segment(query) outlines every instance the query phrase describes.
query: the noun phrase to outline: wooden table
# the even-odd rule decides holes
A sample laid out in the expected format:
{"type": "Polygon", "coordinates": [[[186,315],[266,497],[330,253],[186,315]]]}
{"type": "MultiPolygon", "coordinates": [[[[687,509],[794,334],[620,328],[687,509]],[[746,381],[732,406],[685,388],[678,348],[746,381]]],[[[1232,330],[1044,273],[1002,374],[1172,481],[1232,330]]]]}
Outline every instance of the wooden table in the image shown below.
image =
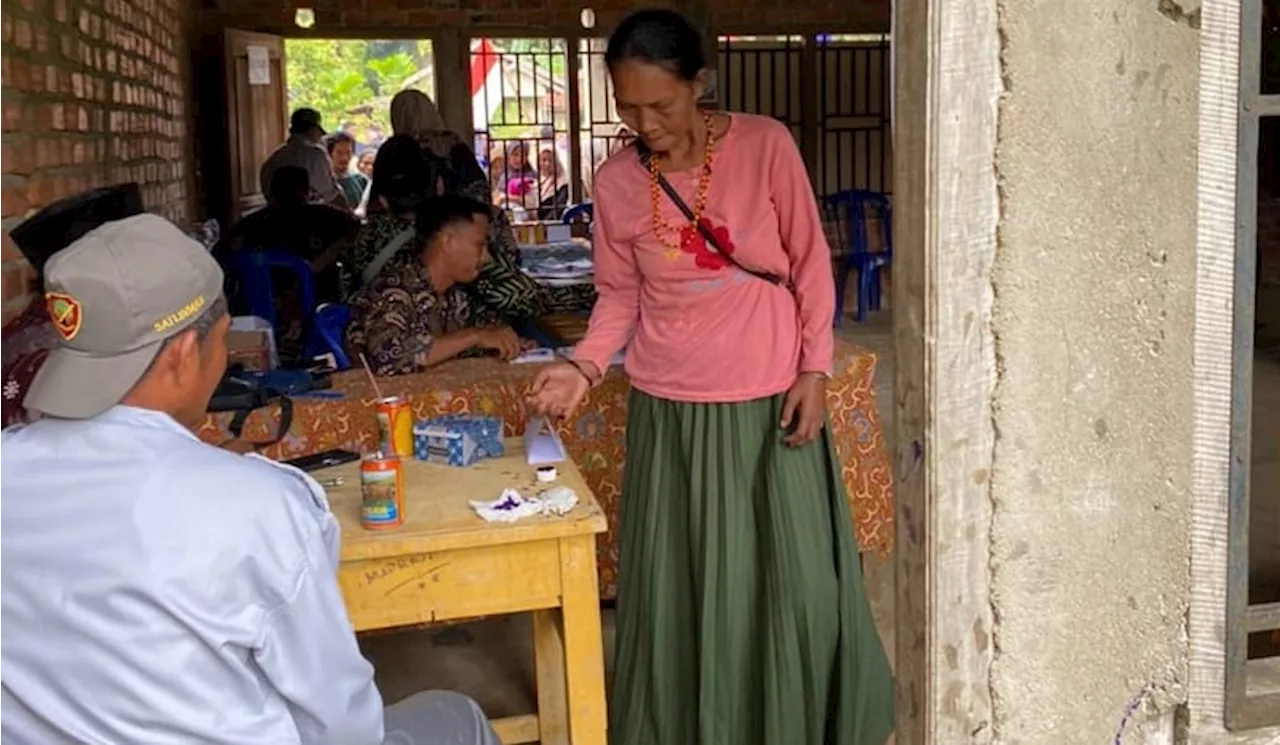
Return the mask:
{"type": "MultiPolygon", "coordinates": [[[[834,376],[827,384],[827,407],[860,547],[864,551],[889,552],[894,534],[893,476],[885,449],[875,394],[876,354],[836,338],[834,376]]],[[[557,427],[570,457],[576,462],[612,528],[598,542],[597,558],[603,598],[615,597],[619,551],[618,542],[630,383],[621,367],[611,367],[600,385],[591,391],[574,416],[557,427]]],[[[403,394],[418,419],[463,412],[503,417],[507,436],[521,435],[526,417],[526,394],[541,365],[501,363],[493,359],[460,359],[418,374],[381,378],[378,384],[384,393],[403,394]]],[[[344,395],[340,400],[295,398],[292,426],[284,441],[263,451],[267,457],[284,460],[336,448],[368,453],[379,447],[375,407],[379,396],[361,370],[352,370],[334,375],[334,391],[344,395]]],[[[250,416],[243,432],[248,439],[260,440],[274,435],[278,428],[279,406],[261,408],[250,416]]],[[[197,433],[209,443],[226,441],[231,412],[210,414],[197,433]]]]}
{"type": "Polygon", "coordinates": [[[493,725],[505,744],[541,741],[545,745],[605,745],[606,720],[603,647],[596,564],[596,535],[607,530],[606,517],[573,462],[560,463],[558,484],[574,489],[580,500],[576,508],[564,517],[534,517],[507,524],[483,522],[471,509],[468,501],[494,499],[508,486],[531,496],[546,486],[536,483],[533,469],[526,464],[521,439],[506,440],[507,457],[480,462],[469,468],[455,468],[405,460],[406,522],[396,529],[372,531],[361,527],[358,463],[318,472],[318,478],[343,477],[343,485],[327,489],[331,507],[343,530],[342,559],[338,577],[355,631],[532,611],[538,714],[495,720],[493,725]]]}

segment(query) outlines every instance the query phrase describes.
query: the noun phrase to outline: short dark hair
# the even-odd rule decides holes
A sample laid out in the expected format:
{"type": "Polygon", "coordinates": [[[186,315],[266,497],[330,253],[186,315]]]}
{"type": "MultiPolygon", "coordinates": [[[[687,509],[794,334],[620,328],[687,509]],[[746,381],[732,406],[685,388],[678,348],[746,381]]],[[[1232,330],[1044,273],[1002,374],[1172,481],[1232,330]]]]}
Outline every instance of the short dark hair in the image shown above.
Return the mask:
{"type": "Polygon", "coordinates": [[[662,66],[685,81],[693,81],[706,66],[706,60],[701,33],[681,14],[670,10],[655,9],[638,11],[626,17],[609,37],[605,53],[605,63],[611,70],[623,61],[632,60],[662,66]]]}
{"type": "Polygon", "coordinates": [[[443,230],[453,225],[465,222],[472,222],[478,216],[492,219],[492,210],[490,206],[471,198],[453,195],[443,195],[426,200],[418,211],[416,222],[416,230],[424,248],[430,245],[443,230]]]}
{"type": "Polygon", "coordinates": [[[332,154],[337,145],[343,143],[347,143],[351,144],[354,150],[355,143],[355,139],[350,135],[343,131],[338,131],[327,136],[325,144],[328,153],[332,154]]]}
{"type": "Polygon", "coordinates": [[[377,197],[386,199],[390,212],[398,214],[417,209],[422,202],[436,194],[436,186],[441,176],[436,163],[426,155],[415,138],[405,135],[395,135],[379,148],[374,163],[373,183],[370,188],[371,199],[377,197]]]}
{"type": "Polygon", "coordinates": [[[305,169],[299,166],[281,166],[273,172],[268,187],[268,198],[274,200],[287,200],[300,197],[304,202],[308,197],[310,192],[309,175],[305,169]]]}

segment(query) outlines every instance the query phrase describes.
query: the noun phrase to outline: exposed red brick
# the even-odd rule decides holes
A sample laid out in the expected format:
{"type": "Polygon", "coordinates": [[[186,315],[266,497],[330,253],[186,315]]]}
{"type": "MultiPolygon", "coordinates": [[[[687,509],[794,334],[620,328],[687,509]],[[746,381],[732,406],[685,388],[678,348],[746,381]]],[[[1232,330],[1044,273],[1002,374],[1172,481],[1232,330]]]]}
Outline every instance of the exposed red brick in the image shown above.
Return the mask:
{"type": "MultiPolygon", "coordinates": [[[[470,25],[472,32],[482,32],[485,26],[522,27],[534,34],[546,29],[578,29],[581,10],[588,5],[596,11],[598,28],[603,32],[637,4],[623,0],[596,0],[587,4],[576,0],[366,0],[362,3],[344,3],[339,0],[313,0],[308,4],[316,10],[317,26],[375,34],[378,27],[423,28],[470,25]]],[[[887,0],[828,0],[801,4],[784,0],[726,0],[708,5],[708,23],[719,32],[754,33],[779,33],[775,30],[786,27],[837,32],[889,30],[890,4],[887,0]]],[[[293,28],[293,12],[287,4],[263,3],[256,0],[224,0],[219,3],[222,11],[207,18],[212,25],[288,34],[293,28]]],[[[676,5],[671,1],[658,0],[648,5],[676,5]]]]}
{"type": "MultiPolygon", "coordinates": [[[[190,219],[192,203],[187,182],[191,172],[187,118],[189,33],[197,4],[186,0],[16,0],[5,2],[0,16],[0,40],[3,44],[3,217],[14,220],[53,201],[87,189],[133,180],[141,182],[147,208],[183,223],[190,219]]],[[[29,290],[32,272],[5,234],[3,266],[4,320],[22,309],[22,294],[29,290]]]]}
{"type": "Polygon", "coordinates": [[[7,233],[0,232],[0,261],[5,263],[22,260],[23,256],[7,233]]]}

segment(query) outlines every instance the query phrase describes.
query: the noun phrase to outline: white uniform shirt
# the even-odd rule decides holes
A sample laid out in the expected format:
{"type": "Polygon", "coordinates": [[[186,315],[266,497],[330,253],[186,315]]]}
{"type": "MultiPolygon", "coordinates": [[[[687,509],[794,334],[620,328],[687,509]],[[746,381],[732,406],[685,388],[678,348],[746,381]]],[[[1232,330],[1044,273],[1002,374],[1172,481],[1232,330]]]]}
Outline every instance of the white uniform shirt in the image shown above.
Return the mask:
{"type": "Polygon", "coordinates": [[[304,136],[295,134],[290,136],[287,141],[273,152],[264,162],[260,170],[260,186],[264,198],[269,198],[271,181],[276,171],[282,167],[295,166],[303,169],[308,173],[309,191],[308,202],[324,204],[330,204],[342,194],[333,170],[332,162],[326,149],[321,145],[313,143],[304,136]]]}
{"type": "Polygon", "coordinates": [[[44,420],[0,434],[3,523],[0,531],[0,738],[7,745],[194,743],[377,745],[383,738],[383,709],[369,663],[360,655],[336,580],[339,533],[319,485],[298,470],[208,446],[163,413],[120,406],[88,421],[44,420]]]}

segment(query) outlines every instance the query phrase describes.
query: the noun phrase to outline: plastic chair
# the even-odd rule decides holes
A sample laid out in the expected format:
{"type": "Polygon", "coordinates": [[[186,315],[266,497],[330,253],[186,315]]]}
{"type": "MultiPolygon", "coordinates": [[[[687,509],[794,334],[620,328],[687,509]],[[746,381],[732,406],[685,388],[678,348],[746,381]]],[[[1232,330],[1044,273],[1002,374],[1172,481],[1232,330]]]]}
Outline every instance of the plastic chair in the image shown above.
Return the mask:
{"type": "Polygon", "coordinates": [[[315,280],[309,263],[292,254],[280,250],[263,249],[234,252],[229,261],[240,299],[249,314],[262,318],[276,328],[275,292],[272,277],[273,271],[282,270],[291,272],[297,284],[303,324],[304,355],[306,359],[331,350],[317,335],[315,280]]]}
{"type": "Polygon", "coordinates": [[[839,327],[843,316],[845,291],[850,272],[858,271],[856,322],[863,322],[869,310],[879,310],[881,306],[881,270],[892,265],[892,205],[884,193],[862,190],[849,190],[825,197],[825,203],[838,214],[843,208],[848,223],[849,241],[848,252],[836,277],[836,309],[834,325],[839,327]],[[877,217],[881,220],[883,245],[881,250],[871,250],[868,240],[867,222],[869,217],[877,217]]]}
{"type": "Polygon", "coordinates": [[[347,305],[335,303],[326,303],[319,306],[315,312],[316,334],[325,347],[324,352],[332,353],[337,371],[351,369],[351,361],[345,350],[345,331],[351,320],[351,309],[347,305]]]}
{"type": "Polygon", "coordinates": [[[593,221],[594,214],[592,202],[585,202],[567,208],[564,212],[562,219],[564,224],[571,225],[581,218],[585,218],[585,222],[589,224],[593,221]]]}

